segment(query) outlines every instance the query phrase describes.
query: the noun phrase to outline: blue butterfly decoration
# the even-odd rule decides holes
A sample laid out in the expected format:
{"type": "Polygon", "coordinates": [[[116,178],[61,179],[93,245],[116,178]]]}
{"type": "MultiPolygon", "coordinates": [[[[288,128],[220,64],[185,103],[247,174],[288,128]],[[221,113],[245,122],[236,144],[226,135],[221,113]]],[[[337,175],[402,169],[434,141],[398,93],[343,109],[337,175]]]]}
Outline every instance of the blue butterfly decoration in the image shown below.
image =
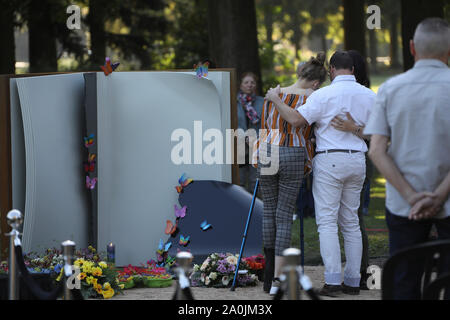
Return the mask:
{"type": "Polygon", "coordinates": [[[157,261],[160,262],[164,263],[167,257],[168,251],[172,245],[171,241],[165,244],[164,243],[162,239],[160,239],[158,249],[156,252],[157,254],[157,261]]]}
{"type": "Polygon", "coordinates": [[[204,221],[200,224],[200,228],[204,231],[205,231],[212,227],[212,225],[207,223],[206,219],[205,221],[204,221]]]}

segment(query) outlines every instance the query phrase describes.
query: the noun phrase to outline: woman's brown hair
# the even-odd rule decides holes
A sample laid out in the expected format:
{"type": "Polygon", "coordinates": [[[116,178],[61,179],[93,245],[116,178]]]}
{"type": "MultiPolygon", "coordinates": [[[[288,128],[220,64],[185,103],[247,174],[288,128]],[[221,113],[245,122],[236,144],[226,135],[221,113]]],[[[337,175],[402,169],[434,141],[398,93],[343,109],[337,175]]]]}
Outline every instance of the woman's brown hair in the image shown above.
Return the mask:
{"type": "Polygon", "coordinates": [[[319,52],[316,57],[311,57],[309,61],[299,66],[297,70],[297,77],[305,79],[309,81],[319,80],[320,84],[324,82],[326,78],[327,72],[325,65],[326,56],[324,52],[319,52]]]}

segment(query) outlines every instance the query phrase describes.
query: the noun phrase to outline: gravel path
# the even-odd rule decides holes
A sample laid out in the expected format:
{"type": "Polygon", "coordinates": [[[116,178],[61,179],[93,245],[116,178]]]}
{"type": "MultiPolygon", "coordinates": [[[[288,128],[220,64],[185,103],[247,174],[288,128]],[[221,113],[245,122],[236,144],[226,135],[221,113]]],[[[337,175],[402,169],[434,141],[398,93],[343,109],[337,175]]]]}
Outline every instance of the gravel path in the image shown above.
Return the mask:
{"type": "MultiPolygon", "coordinates": [[[[197,300],[270,300],[273,298],[263,291],[261,281],[257,286],[251,287],[238,288],[233,292],[226,288],[222,289],[214,288],[204,288],[196,287],[192,288],[193,297],[197,300]]],[[[164,288],[141,288],[125,290],[123,295],[117,295],[110,300],[170,300],[175,290],[175,282],[172,287],[164,288]]],[[[362,290],[358,296],[342,294],[338,297],[334,298],[328,297],[320,297],[325,300],[381,300],[381,290],[362,290]]],[[[324,266],[305,266],[304,270],[311,280],[315,289],[320,289],[323,285],[323,278],[324,266]]],[[[301,299],[308,300],[307,295],[303,291],[301,299]]]]}

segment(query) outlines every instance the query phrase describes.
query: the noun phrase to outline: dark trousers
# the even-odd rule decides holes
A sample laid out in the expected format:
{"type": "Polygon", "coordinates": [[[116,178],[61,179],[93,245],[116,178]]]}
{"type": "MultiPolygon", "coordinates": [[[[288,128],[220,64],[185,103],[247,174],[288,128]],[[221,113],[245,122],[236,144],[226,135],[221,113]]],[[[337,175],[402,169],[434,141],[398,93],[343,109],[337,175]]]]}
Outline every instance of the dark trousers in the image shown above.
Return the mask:
{"type": "MultiPolygon", "coordinates": [[[[389,246],[390,256],[394,255],[398,251],[425,242],[429,240],[430,231],[433,224],[436,226],[439,240],[450,239],[450,218],[442,219],[434,219],[422,221],[412,221],[407,218],[394,215],[386,208],[386,220],[389,231],[389,246]]],[[[424,263],[423,259],[418,259],[413,261],[408,261],[403,264],[398,265],[395,272],[394,283],[395,292],[394,298],[400,300],[416,300],[421,299],[421,281],[424,269],[424,263]]],[[[446,263],[444,267],[444,272],[450,270],[449,256],[447,256],[446,263]]],[[[449,291],[448,289],[445,298],[449,299],[449,291]]]]}

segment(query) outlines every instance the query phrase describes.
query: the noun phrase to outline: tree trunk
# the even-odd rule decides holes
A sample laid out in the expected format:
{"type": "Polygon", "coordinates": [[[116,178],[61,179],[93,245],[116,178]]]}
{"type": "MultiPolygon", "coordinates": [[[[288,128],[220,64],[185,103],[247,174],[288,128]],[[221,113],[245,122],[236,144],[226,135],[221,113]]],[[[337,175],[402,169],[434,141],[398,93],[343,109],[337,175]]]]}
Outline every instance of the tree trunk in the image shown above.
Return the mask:
{"type": "Polygon", "coordinates": [[[376,60],[378,55],[377,50],[377,44],[376,31],[374,30],[369,30],[369,47],[370,53],[369,51],[370,60],[370,64],[371,74],[373,74],[377,72],[377,60],[376,60]]]}
{"type": "Polygon", "coordinates": [[[261,95],[262,83],[260,73],[260,64],[258,50],[256,16],[254,0],[222,0],[218,1],[208,1],[208,25],[211,60],[214,61],[219,68],[236,68],[238,79],[243,72],[250,71],[255,73],[259,77],[258,90],[261,95]]]}
{"type": "Polygon", "coordinates": [[[0,43],[2,44],[2,48],[0,51],[0,74],[15,74],[15,51],[14,28],[14,11],[10,1],[0,1],[0,43]]]}
{"type": "Polygon", "coordinates": [[[345,50],[357,50],[364,58],[366,55],[365,33],[366,27],[366,22],[365,20],[366,14],[364,10],[364,1],[358,0],[343,0],[344,12],[344,42],[345,50]]]}
{"type": "Polygon", "coordinates": [[[272,38],[273,36],[273,12],[272,5],[266,1],[265,1],[263,6],[264,18],[264,24],[266,31],[266,42],[268,46],[269,54],[271,58],[267,67],[270,70],[274,69],[273,68],[273,62],[274,57],[273,42],[272,38]]]}
{"type": "Polygon", "coordinates": [[[326,54],[328,49],[327,44],[326,33],[322,33],[320,36],[322,47],[323,52],[326,54]]]}
{"type": "Polygon", "coordinates": [[[91,68],[95,68],[95,71],[99,66],[104,64],[106,55],[106,39],[105,24],[107,11],[108,2],[104,0],[89,0],[89,10],[88,21],[90,33],[90,43],[91,53],[90,60],[91,68]]]}
{"type": "Polygon", "coordinates": [[[54,26],[52,22],[52,8],[51,1],[47,0],[35,1],[37,0],[33,0],[29,2],[28,11],[28,21],[29,43],[29,53],[30,71],[31,73],[44,72],[53,72],[57,71],[57,61],[56,38],[54,26]]]}
{"type": "Polygon", "coordinates": [[[413,39],[414,33],[417,26],[421,21],[428,17],[439,17],[443,18],[444,13],[443,8],[443,0],[437,0],[430,1],[422,0],[402,0],[401,3],[402,27],[403,60],[404,71],[405,71],[413,67],[414,63],[414,58],[410,52],[410,40],[413,39]]]}
{"type": "Polygon", "coordinates": [[[398,59],[398,25],[397,27],[398,21],[398,17],[397,13],[392,13],[389,18],[390,22],[390,27],[389,31],[390,37],[390,64],[392,68],[398,68],[400,67],[400,63],[398,59]]]}

